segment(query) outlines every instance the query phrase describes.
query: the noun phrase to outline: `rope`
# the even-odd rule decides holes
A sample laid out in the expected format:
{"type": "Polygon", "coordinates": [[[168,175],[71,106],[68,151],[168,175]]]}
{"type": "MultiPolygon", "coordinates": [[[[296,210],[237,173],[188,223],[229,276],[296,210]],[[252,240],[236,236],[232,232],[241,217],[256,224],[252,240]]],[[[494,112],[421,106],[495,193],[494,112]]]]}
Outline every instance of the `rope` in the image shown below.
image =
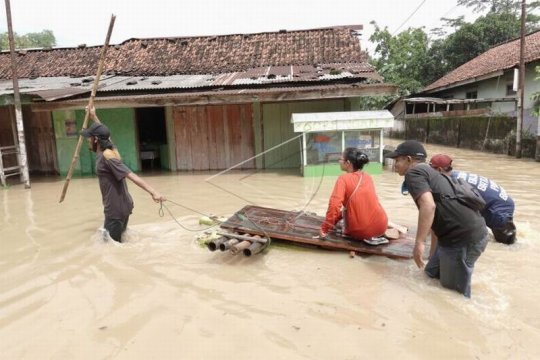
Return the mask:
{"type": "MultiPolygon", "coordinates": [[[[202,229],[191,229],[181,224],[176,218],[173,214],[171,210],[165,205],[163,201],[161,202],[160,203],[160,208],[158,212],[159,216],[162,217],[164,216],[164,212],[163,209],[164,209],[168,212],[171,217],[179,226],[185,230],[192,232],[199,232],[208,230],[217,226],[217,224],[209,226],[209,227],[202,229]]],[[[209,216],[204,214],[193,209],[191,209],[180,204],[174,202],[170,200],[165,200],[174,204],[187,209],[191,211],[196,212],[205,216],[209,216]]]]}
{"type": "MultiPolygon", "coordinates": [[[[228,172],[231,170],[236,168],[277,148],[299,138],[304,135],[299,133],[299,135],[289,139],[258,154],[205,179],[206,182],[225,192],[226,192],[250,204],[254,204],[253,202],[210,181],[228,172]]],[[[213,225],[205,229],[191,229],[181,224],[175,217],[167,206],[162,201],[159,211],[160,218],[164,216],[164,208],[168,212],[171,217],[181,228],[191,232],[198,232],[210,229],[218,225],[213,225]]],[[[306,204],[302,208],[295,218],[299,217],[300,215],[305,214],[304,211],[311,203],[319,191],[323,181],[327,160],[323,164],[322,172],[317,187],[310,197],[306,204]]],[[[253,220],[251,220],[247,214],[237,214],[237,215],[242,221],[246,220],[257,229],[264,234],[267,240],[266,247],[271,243],[271,238],[265,229],[256,224],[253,220]]],[[[190,211],[201,215],[210,217],[210,216],[201,212],[170,200],[166,200],[174,204],[190,211]]],[[[312,216],[307,214],[305,215],[312,216]]]]}
{"type": "Polygon", "coordinates": [[[209,182],[211,180],[219,176],[228,172],[233,169],[238,167],[245,163],[246,163],[263,155],[270,151],[282,146],[301,137],[303,134],[301,133],[300,135],[296,136],[285,141],[266,150],[241,162],[226,169],[206,179],[205,181],[209,182]]]}

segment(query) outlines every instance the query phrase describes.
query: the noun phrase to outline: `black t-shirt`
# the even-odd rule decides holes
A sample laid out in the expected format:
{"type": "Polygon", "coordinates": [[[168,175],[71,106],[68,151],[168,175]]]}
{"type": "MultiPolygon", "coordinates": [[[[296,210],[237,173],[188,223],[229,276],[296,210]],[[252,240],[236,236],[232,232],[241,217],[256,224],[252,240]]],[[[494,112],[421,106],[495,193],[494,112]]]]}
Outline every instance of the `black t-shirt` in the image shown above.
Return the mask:
{"type": "MultiPolygon", "coordinates": [[[[455,199],[442,199],[439,201],[435,201],[436,209],[432,229],[437,236],[439,241],[442,246],[453,247],[461,246],[469,241],[482,238],[486,233],[486,227],[485,222],[480,213],[475,211],[464,205],[455,199]]],[[[433,169],[428,164],[418,164],[406,172],[405,177],[405,181],[408,188],[409,192],[415,201],[424,193],[428,191],[434,194],[452,195],[454,194],[450,184],[439,172],[433,169]]]]}
{"type": "Polygon", "coordinates": [[[128,191],[125,178],[131,171],[119,158],[111,157],[108,159],[102,154],[97,154],[96,161],[96,172],[98,176],[104,209],[105,217],[111,219],[124,219],[131,214],[133,207],[133,201],[128,191]]]}

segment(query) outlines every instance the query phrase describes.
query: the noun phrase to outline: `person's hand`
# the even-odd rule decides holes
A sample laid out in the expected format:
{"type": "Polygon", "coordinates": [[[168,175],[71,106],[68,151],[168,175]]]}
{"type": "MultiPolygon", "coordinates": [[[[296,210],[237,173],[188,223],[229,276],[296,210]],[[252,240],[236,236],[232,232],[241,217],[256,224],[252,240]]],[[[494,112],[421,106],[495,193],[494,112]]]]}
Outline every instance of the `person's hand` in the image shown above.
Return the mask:
{"type": "Polygon", "coordinates": [[[319,232],[318,238],[319,236],[319,238],[325,240],[328,235],[328,233],[324,232],[321,230],[319,232]]]}
{"type": "Polygon", "coordinates": [[[88,114],[90,118],[95,118],[96,116],[95,108],[93,105],[90,109],[87,105],[85,108],[86,113],[88,114]]]}
{"type": "Polygon", "coordinates": [[[425,248],[425,245],[423,241],[416,241],[415,244],[413,252],[413,257],[416,264],[420,269],[423,269],[425,264],[423,260],[423,256],[425,248]]]}
{"type": "Polygon", "coordinates": [[[153,199],[156,203],[160,203],[161,202],[166,201],[166,197],[157,192],[155,192],[151,194],[153,199]]]}

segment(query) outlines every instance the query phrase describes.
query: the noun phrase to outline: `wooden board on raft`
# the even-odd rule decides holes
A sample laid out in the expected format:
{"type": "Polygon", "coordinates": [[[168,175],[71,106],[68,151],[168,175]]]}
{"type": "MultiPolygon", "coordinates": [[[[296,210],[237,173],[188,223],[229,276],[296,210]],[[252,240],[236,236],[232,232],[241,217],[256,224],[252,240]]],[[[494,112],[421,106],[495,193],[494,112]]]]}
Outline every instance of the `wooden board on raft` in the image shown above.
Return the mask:
{"type": "Polygon", "coordinates": [[[273,239],[305,245],[311,245],[327,249],[347,251],[351,252],[386,256],[392,258],[409,259],[413,258],[414,238],[409,234],[400,234],[399,239],[391,240],[387,244],[375,245],[370,245],[364,242],[347,237],[340,236],[331,232],[326,239],[317,238],[320,226],[324,220],[322,216],[311,215],[301,212],[289,211],[248,205],[237,212],[226,221],[219,226],[222,228],[231,231],[253,235],[269,236],[273,239]]]}

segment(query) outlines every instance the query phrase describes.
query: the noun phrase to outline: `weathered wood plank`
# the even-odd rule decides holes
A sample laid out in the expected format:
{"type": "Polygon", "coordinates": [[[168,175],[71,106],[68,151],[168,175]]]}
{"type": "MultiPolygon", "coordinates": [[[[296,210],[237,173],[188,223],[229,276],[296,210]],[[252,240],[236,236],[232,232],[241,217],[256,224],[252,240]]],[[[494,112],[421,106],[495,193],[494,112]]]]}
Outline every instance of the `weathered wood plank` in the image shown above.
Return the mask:
{"type": "Polygon", "coordinates": [[[190,128],[188,118],[188,108],[173,108],[173,114],[175,133],[176,150],[177,168],[179,170],[189,170],[192,168],[191,153],[191,147],[190,128]]]}
{"type": "MultiPolygon", "coordinates": [[[[267,236],[277,240],[303,245],[309,245],[327,249],[386,256],[391,258],[412,259],[414,244],[414,234],[400,234],[400,238],[396,240],[391,240],[386,244],[373,246],[362,241],[340,236],[334,233],[330,233],[327,239],[317,238],[320,226],[324,218],[319,216],[298,212],[253,206],[249,205],[238,211],[225,222],[221,224],[221,228],[245,234],[267,236]]],[[[426,243],[426,253],[429,253],[429,247],[426,243]]]]}
{"type": "Polygon", "coordinates": [[[191,151],[192,155],[192,170],[210,170],[209,161],[208,130],[205,107],[197,106],[192,108],[190,121],[191,127],[191,131],[190,136],[192,141],[191,145],[192,145],[191,151]]]}
{"type": "MultiPolygon", "coordinates": [[[[242,131],[241,144],[241,154],[243,161],[252,157],[255,155],[254,145],[253,108],[249,103],[244,105],[240,105],[240,126],[242,131]]],[[[242,169],[251,169],[256,168],[255,159],[247,162],[242,165],[242,169]]]]}
{"type": "Polygon", "coordinates": [[[224,145],[223,135],[224,131],[223,116],[223,111],[222,106],[208,106],[206,109],[207,119],[209,154],[209,166],[210,170],[225,169],[225,155],[222,150],[224,145]]]}

